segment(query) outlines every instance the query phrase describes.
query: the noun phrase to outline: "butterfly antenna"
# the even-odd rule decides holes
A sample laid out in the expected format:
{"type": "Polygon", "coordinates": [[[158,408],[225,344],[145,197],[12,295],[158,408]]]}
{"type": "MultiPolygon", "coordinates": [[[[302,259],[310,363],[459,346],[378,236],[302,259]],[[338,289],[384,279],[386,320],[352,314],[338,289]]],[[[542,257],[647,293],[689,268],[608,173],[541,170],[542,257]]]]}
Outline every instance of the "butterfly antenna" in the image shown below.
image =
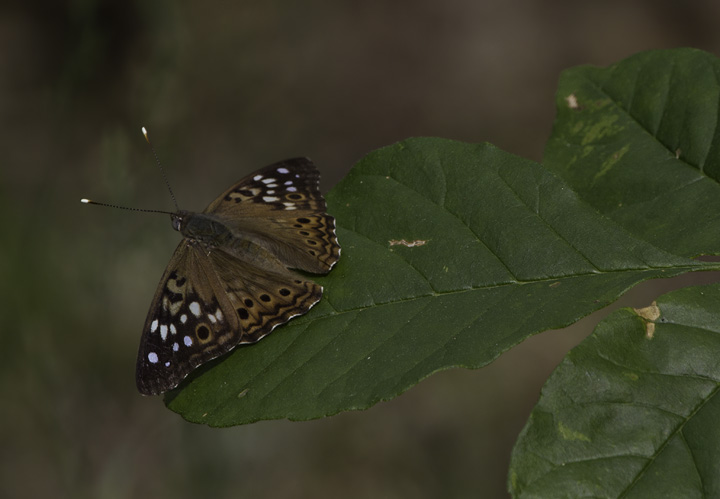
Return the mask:
{"type": "Polygon", "coordinates": [[[80,203],[90,204],[120,209],[131,211],[145,212],[166,214],[173,215],[173,213],[171,212],[160,210],[135,208],[99,202],[83,198],[80,203]]]}
{"type": "MultiPolygon", "coordinates": [[[[177,210],[180,211],[179,207],[167,177],[155,150],[149,138],[145,127],[142,127],[142,132],[154,155],[157,164],[161,172],[162,176],[177,210]]],[[[147,210],[140,210],[143,211],[149,211],[147,210]]]]}

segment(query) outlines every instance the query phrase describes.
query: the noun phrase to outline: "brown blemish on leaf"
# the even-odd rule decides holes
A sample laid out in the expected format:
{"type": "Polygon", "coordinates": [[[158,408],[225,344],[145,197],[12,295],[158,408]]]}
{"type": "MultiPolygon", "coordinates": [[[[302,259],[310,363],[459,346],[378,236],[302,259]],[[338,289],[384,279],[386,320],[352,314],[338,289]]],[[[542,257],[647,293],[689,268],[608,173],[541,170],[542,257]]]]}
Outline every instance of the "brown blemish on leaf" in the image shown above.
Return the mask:
{"type": "Polygon", "coordinates": [[[661,317],[661,311],[654,300],[651,305],[647,307],[637,309],[633,309],[639,316],[645,320],[646,332],[646,339],[652,339],[654,335],[656,325],[654,321],[661,317]]]}
{"type": "Polygon", "coordinates": [[[646,338],[648,339],[652,339],[654,335],[655,330],[655,326],[656,326],[654,322],[647,322],[646,325],[646,338]]]}
{"type": "Polygon", "coordinates": [[[408,247],[411,247],[422,246],[428,243],[428,241],[426,240],[421,240],[407,241],[403,239],[399,240],[390,240],[389,242],[390,246],[401,245],[408,247]]]}

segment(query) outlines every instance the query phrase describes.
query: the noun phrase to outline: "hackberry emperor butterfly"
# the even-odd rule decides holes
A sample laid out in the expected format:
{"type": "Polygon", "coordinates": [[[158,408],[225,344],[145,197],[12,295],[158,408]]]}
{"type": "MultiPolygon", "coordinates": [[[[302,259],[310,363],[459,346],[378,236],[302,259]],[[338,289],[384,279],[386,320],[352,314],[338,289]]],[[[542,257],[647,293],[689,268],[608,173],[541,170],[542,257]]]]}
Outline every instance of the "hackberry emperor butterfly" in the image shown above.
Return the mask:
{"type": "Polygon", "coordinates": [[[305,313],[321,299],[323,289],[320,285],[288,269],[292,268],[319,274],[327,274],[340,257],[340,247],[336,238],[334,218],[325,212],[326,204],[319,190],[319,172],[308,158],[294,158],[265,167],[237,182],[200,213],[181,211],[171,214],[173,228],[185,236],[176,249],[160,281],[143,328],[136,368],[136,381],[139,392],[147,395],[158,394],[174,388],[196,367],[229,351],[239,344],[254,343],[291,318],[305,313]]]}

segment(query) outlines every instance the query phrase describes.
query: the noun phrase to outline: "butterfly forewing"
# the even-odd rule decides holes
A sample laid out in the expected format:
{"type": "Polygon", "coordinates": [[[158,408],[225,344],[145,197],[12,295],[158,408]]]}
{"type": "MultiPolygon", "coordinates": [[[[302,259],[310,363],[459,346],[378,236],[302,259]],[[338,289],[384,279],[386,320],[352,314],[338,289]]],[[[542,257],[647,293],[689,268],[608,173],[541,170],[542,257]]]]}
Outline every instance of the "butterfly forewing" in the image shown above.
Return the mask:
{"type": "Polygon", "coordinates": [[[340,249],[335,232],[335,222],[333,217],[325,213],[326,203],[319,190],[319,172],[308,158],[296,158],[270,165],[240,180],[206,208],[205,213],[210,213],[226,220],[227,225],[238,233],[239,237],[249,236],[257,239],[259,243],[274,253],[281,262],[288,267],[315,273],[327,273],[339,259],[340,249]]]}
{"type": "Polygon", "coordinates": [[[258,205],[269,210],[284,210],[291,211],[300,210],[316,212],[323,212],[326,208],[326,203],[319,190],[319,172],[310,159],[306,158],[294,158],[272,164],[256,171],[237,182],[214,201],[204,211],[208,213],[213,213],[231,218],[235,215],[242,217],[253,216],[246,213],[247,206],[240,206],[241,203],[258,205]]]}
{"type": "Polygon", "coordinates": [[[290,270],[294,268],[316,273],[327,273],[339,258],[340,248],[335,233],[335,220],[325,212],[326,205],[318,187],[319,173],[310,160],[302,157],[270,165],[242,179],[211,203],[202,214],[179,212],[173,216],[173,224],[186,236],[176,250],[161,280],[145,323],[138,356],[136,378],[140,393],[155,394],[174,388],[197,366],[227,352],[239,343],[253,343],[293,317],[306,313],[322,297],[322,287],[290,270]]]}
{"type": "Polygon", "coordinates": [[[174,387],[196,367],[231,350],[240,340],[242,333],[237,315],[216,273],[208,256],[200,244],[192,240],[184,239],[177,248],[160,282],[145,322],[137,360],[136,379],[139,392],[146,394],[158,394],[174,387]]]}

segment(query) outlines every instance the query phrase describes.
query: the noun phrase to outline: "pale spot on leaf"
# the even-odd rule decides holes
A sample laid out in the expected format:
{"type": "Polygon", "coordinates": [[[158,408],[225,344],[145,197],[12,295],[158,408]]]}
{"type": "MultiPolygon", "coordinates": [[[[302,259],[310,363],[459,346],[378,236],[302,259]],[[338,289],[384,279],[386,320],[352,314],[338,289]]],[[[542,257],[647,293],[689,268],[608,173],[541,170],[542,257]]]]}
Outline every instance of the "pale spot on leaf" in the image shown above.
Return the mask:
{"type": "Polygon", "coordinates": [[[569,94],[565,99],[570,109],[578,109],[579,107],[578,101],[576,96],[574,95],[576,94],[569,94]]]}
{"type": "Polygon", "coordinates": [[[399,240],[390,240],[389,242],[390,246],[401,245],[408,247],[412,247],[423,246],[429,242],[426,240],[419,240],[407,241],[404,239],[399,240]]]}
{"type": "Polygon", "coordinates": [[[652,339],[654,335],[656,326],[655,321],[660,318],[661,314],[660,310],[655,301],[654,300],[650,306],[638,309],[632,309],[645,321],[646,335],[645,333],[647,339],[652,339]]]}
{"type": "Polygon", "coordinates": [[[570,429],[561,422],[558,422],[558,431],[562,437],[562,438],[566,440],[577,441],[591,442],[591,439],[583,433],[570,429]]]}

